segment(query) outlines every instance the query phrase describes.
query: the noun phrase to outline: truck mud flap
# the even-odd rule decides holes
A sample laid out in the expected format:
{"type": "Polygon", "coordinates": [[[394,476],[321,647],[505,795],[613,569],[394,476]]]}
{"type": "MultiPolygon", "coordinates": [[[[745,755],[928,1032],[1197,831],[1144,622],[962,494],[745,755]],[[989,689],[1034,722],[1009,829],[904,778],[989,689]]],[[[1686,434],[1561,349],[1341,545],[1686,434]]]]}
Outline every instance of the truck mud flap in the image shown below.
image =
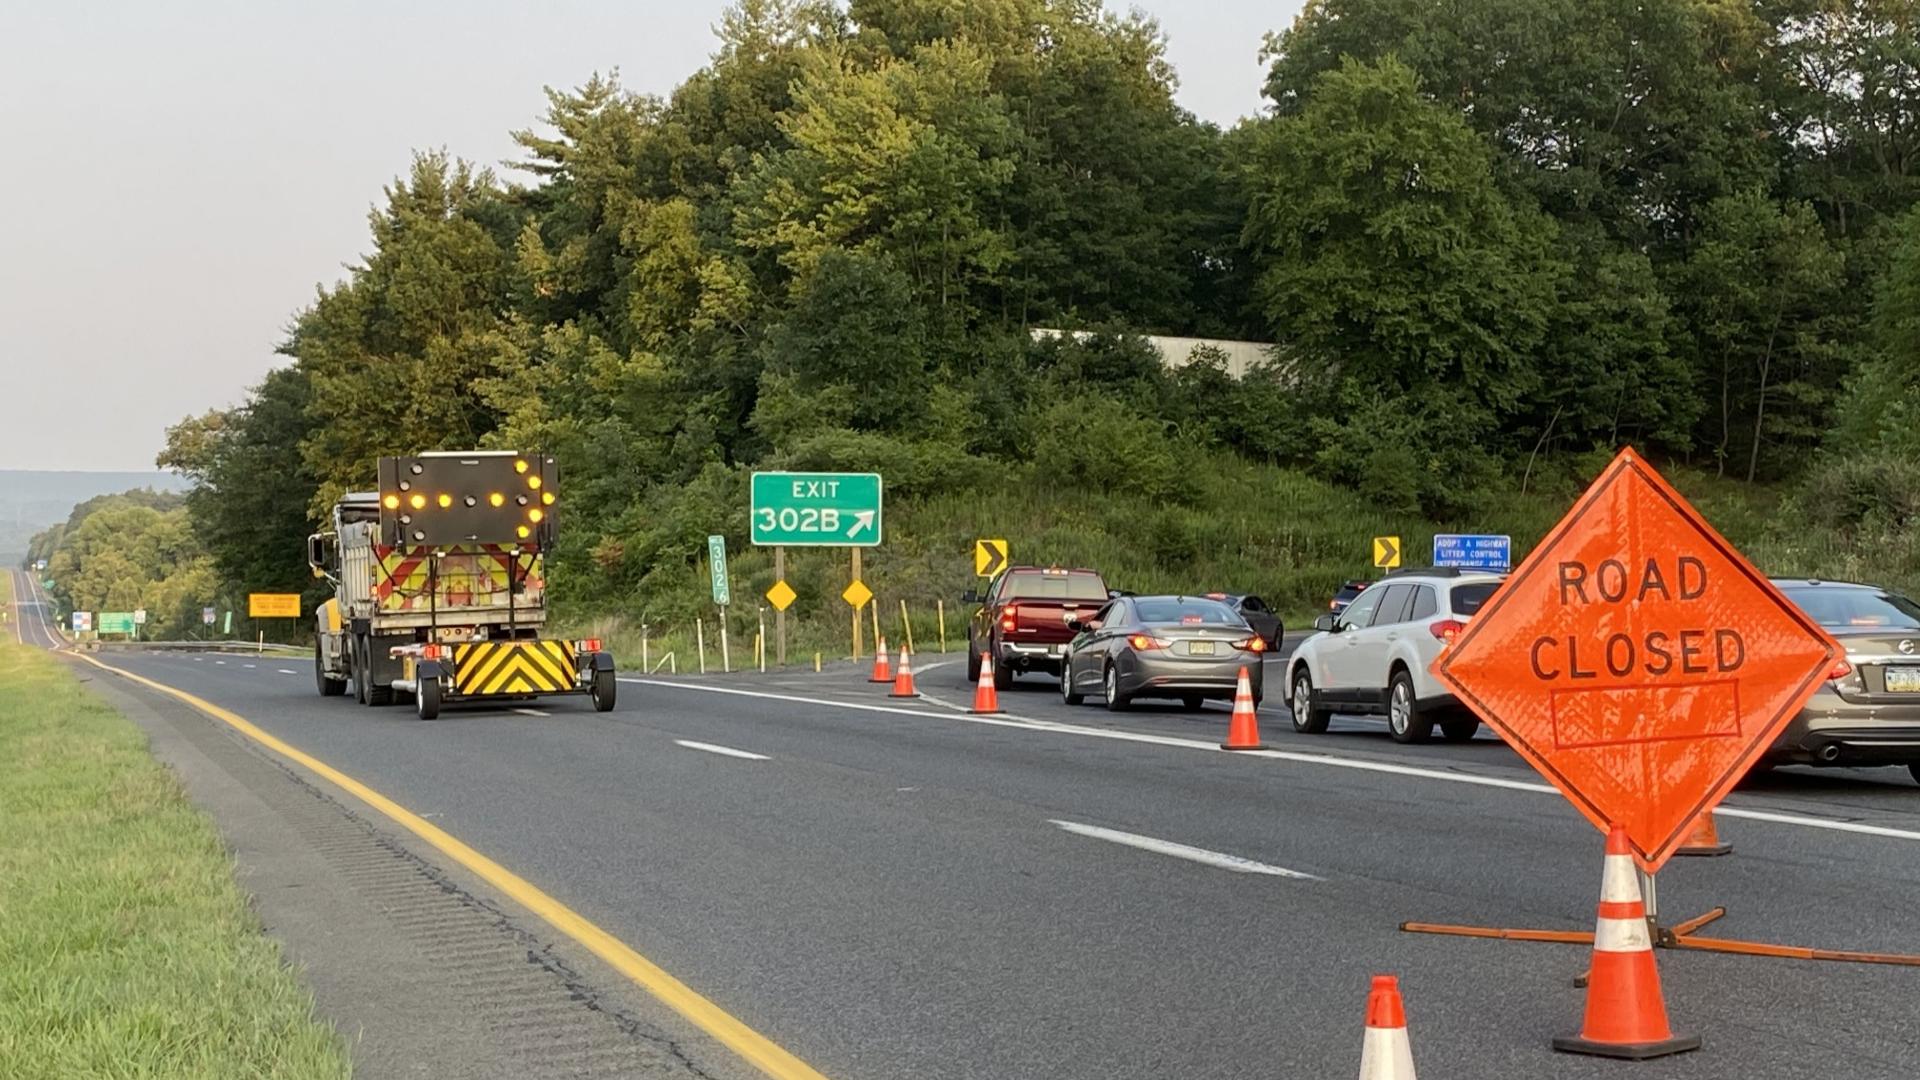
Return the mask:
{"type": "Polygon", "coordinates": [[[535,641],[513,640],[454,645],[452,650],[454,671],[453,696],[466,697],[575,692],[582,689],[576,674],[576,661],[571,643],[563,641],[535,641]]]}

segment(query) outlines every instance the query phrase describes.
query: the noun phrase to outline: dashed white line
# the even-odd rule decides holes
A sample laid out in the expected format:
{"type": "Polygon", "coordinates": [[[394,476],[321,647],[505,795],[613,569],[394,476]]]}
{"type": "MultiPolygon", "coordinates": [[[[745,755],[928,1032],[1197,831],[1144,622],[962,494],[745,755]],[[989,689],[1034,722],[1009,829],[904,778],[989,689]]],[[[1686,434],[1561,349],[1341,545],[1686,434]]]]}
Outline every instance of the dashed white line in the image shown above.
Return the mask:
{"type": "Polygon", "coordinates": [[[299,673],[291,669],[276,669],[277,673],[291,675],[295,675],[299,673]]]}
{"type": "MultiPolygon", "coordinates": [[[[851,710],[938,720],[949,720],[1042,732],[1147,744],[1225,754],[1216,743],[1178,737],[1082,726],[1009,715],[980,715],[959,712],[941,713],[920,709],[852,702],[648,678],[623,678],[619,681],[701,692],[734,695],[851,710]]],[[[1558,795],[1557,789],[1544,783],[1324,754],[1269,750],[1232,752],[1236,758],[1262,758],[1517,791],[1558,795]]],[[[1920,831],[1723,805],[1715,809],[1716,814],[1727,817],[1915,842],[1920,842],[1920,831]]]]}
{"type": "Polygon", "coordinates": [[[247,663],[242,666],[247,669],[253,669],[257,668],[257,664],[247,663]]]}
{"type": "Polygon", "coordinates": [[[771,760],[768,756],[719,745],[689,740],[675,739],[675,744],[683,747],[735,758],[760,761],[771,760]]]}
{"type": "Polygon", "coordinates": [[[225,665],[226,661],[217,659],[213,662],[217,665],[225,665]]]}
{"type": "Polygon", "coordinates": [[[513,708],[512,712],[523,715],[542,718],[550,717],[550,713],[536,709],[530,708],[513,708]]]}
{"type": "Polygon", "coordinates": [[[1259,862],[1239,856],[1209,850],[1162,839],[1064,820],[1050,819],[1051,823],[1068,832],[1159,854],[1183,859],[1238,873],[1265,875],[1312,881],[1326,880],[1316,875],[1259,862]]]}

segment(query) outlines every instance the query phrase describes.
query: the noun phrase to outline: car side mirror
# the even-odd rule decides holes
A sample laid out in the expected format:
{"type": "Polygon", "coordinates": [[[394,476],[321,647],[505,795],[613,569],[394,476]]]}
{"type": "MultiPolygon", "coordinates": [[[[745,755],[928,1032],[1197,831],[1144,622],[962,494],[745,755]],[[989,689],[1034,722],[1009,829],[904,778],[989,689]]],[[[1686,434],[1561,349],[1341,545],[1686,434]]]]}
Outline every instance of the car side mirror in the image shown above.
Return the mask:
{"type": "Polygon", "coordinates": [[[1335,616],[1331,614],[1323,614],[1316,617],[1312,625],[1316,631],[1325,632],[1335,632],[1338,628],[1339,624],[1335,616]]]}
{"type": "Polygon", "coordinates": [[[1085,621],[1076,618],[1067,620],[1066,625],[1067,629],[1073,632],[1078,633],[1084,632],[1090,628],[1089,624],[1085,621]]]}
{"type": "Polygon", "coordinates": [[[968,588],[962,595],[962,602],[966,604],[976,604],[980,602],[980,596],[976,589],[968,588]]]}

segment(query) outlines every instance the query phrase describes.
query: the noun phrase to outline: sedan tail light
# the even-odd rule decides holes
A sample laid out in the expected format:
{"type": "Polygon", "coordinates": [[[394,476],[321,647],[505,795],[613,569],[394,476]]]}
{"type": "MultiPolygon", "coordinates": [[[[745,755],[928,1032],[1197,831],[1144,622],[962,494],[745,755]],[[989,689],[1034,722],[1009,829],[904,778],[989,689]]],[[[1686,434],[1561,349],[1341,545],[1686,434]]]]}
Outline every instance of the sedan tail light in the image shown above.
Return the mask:
{"type": "Polygon", "coordinates": [[[1145,651],[1167,648],[1171,643],[1170,641],[1143,634],[1134,634],[1127,638],[1128,645],[1136,651],[1145,651]]]}
{"type": "Polygon", "coordinates": [[[1235,648],[1244,651],[1256,653],[1263,653],[1267,647],[1265,640],[1257,634],[1247,639],[1234,643],[1235,648]]]}
{"type": "Polygon", "coordinates": [[[1466,623],[1455,620],[1450,619],[1433,622],[1428,628],[1434,637],[1444,643],[1450,643],[1464,631],[1466,623]]]}

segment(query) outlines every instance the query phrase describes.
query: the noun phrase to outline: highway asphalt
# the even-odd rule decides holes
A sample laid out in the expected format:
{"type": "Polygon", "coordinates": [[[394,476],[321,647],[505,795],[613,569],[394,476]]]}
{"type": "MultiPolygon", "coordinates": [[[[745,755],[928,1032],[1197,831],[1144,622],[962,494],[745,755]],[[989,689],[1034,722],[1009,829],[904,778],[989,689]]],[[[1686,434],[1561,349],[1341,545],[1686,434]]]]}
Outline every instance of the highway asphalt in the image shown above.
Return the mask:
{"type": "MultiPolygon", "coordinates": [[[[1375,722],[1336,720],[1334,735],[1294,736],[1273,698],[1260,719],[1275,756],[1218,752],[1227,713],[1064,707],[1051,678],[1025,677],[1003,696],[1003,717],[968,717],[960,662],[929,658],[918,701],[895,701],[851,671],[623,681],[619,709],[596,715],[582,698],[545,700],[525,711],[458,709],[436,722],[317,696],[306,662],[238,655],[111,653],[104,660],[221,704],[423,815],[579,912],[835,1080],[918,1078],[1322,1077],[1356,1070],[1367,978],[1377,970],[1400,973],[1421,1074],[1436,1077],[1913,1077],[1920,1054],[1920,970],[1662,951],[1659,962],[1675,1027],[1706,1039],[1701,1053],[1635,1066],[1552,1054],[1547,1041],[1578,1026],[1583,996],[1569,984],[1588,959],[1582,947],[1415,936],[1396,929],[1406,919],[1590,929],[1598,893],[1601,838],[1496,740],[1399,748],[1375,722]]],[[[1920,950],[1920,789],[1895,771],[1784,771],[1735,795],[1730,810],[1785,819],[1722,818],[1732,857],[1677,862],[1660,877],[1668,921],[1724,903],[1723,936],[1845,949],[1920,950]]]]}

